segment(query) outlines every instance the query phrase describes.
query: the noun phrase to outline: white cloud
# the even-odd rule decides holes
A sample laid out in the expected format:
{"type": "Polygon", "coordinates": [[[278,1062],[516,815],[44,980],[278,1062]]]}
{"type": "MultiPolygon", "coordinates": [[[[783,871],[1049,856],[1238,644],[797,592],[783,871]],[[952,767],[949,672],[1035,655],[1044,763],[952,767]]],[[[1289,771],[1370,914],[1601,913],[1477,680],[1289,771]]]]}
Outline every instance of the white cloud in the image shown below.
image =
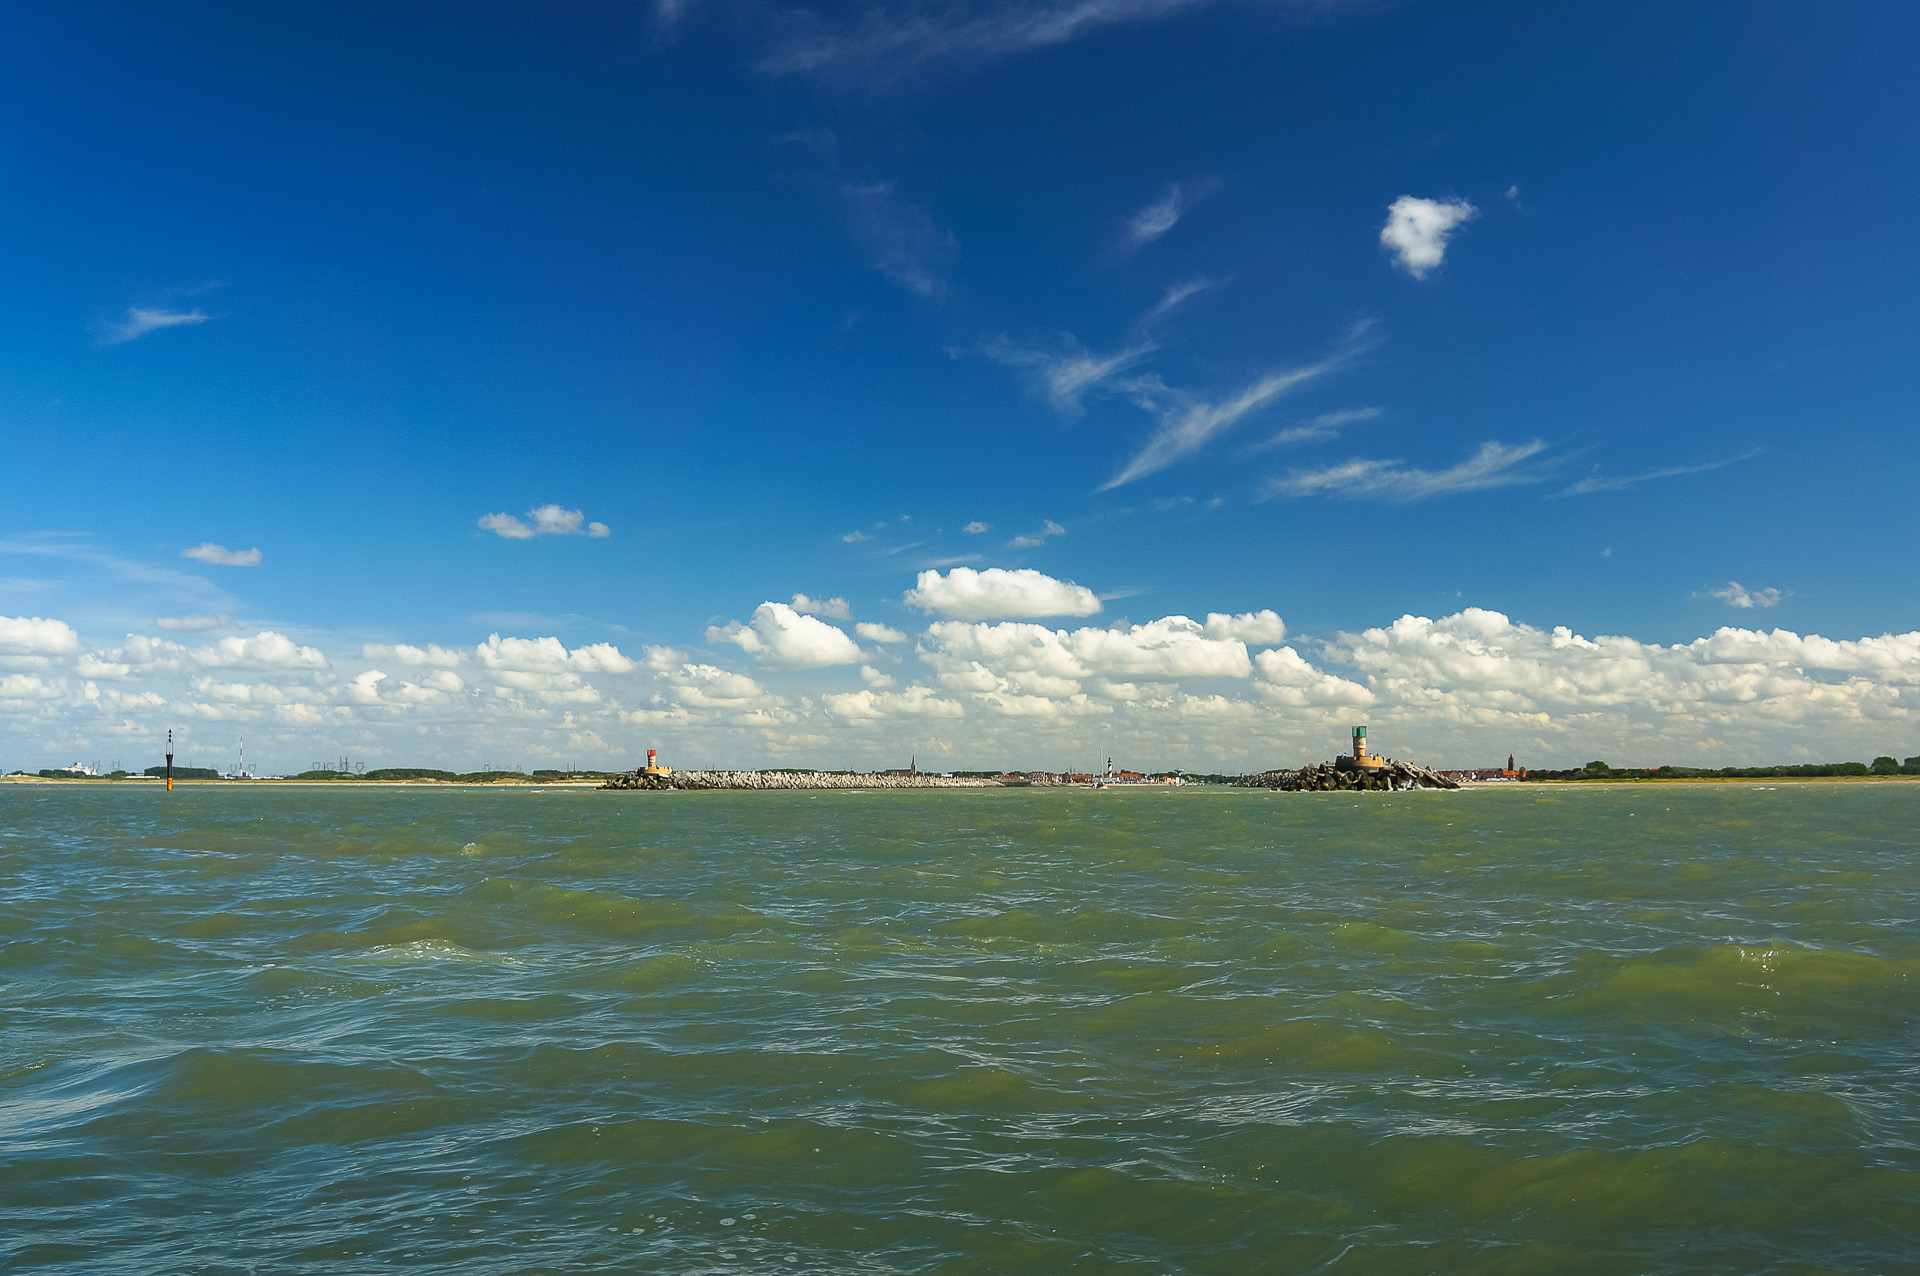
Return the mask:
{"type": "Polygon", "coordinates": [[[528,539],[545,535],[584,535],[594,539],[610,536],[610,528],[604,523],[587,521],[582,511],[548,503],[530,510],[524,520],[505,513],[486,514],[477,520],[477,526],[508,539],[528,539]]]}
{"type": "Polygon", "coordinates": [[[794,593],[791,606],[795,611],[812,615],[818,615],[841,620],[851,620],[850,606],[844,597],[835,597],[823,599],[814,599],[802,593],[794,593]]]}
{"type": "Polygon", "coordinates": [[[1555,495],[1564,496],[1623,490],[1644,482],[1707,472],[1758,456],[1758,449],[1741,454],[1702,464],[1662,468],[1631,476],[1609,477],[1595,473],[1555,495]]]}
{"type": "Polygon", "coordinates": [[[959,245],[951,233],[939,229],[925,209],[899,198],[890,182],[843,185],[841,195],[850,231],[872,255],[874,268],[893,282],[922,297],[930,297],[944,290],[946,278],[958,256],[959,245]]]}
{"type": "Polygon", "coordinates": [[[209,615],[174,617],[157,617],[155,623],[157,628],[165,631],[200,632],[233,627],[234,621],[230,615],[222,613],[217,615],[209,615]]]}
{"type": "MultiPolygon", "coordinates": [[[[316,648],[297,644],[282,634],[264,630],[250,637],[228,636],[209,646],[184,649],[190,659],[205,667],[230,667],[320,669],[329,667],[325,656],[316,648]]],[[[175,647],[172,643],[157,643],[156,646],[175,647]]]]}
{"type": "Polygon", "coordinates": [[[982,571],[958,566],[945,575],[932,570],[919,573],[915,587],[905,593],[903,600],[909,606],[963,620],[1089,615],[1101,611],[1101,602],[1091,590],[1071,582],[1063,582],[1032,569],[1013,570],[990,568],[982,571]]]}
{"type": "Polygon", "coordinates": [[[0,675],[0,702],[22,702],[51,700],[59,698],[65,694],[66,689],[63,683],[46,681],[36,675],[20,674],[0,675]]]}
{"type": "Polygon", "coordinates": [[[221,545],[209,542],[181,551],[182,557],[219,565],[234,566],[254,566],[260,564],[263,556],[258,548],[243,550],[229,550],[221,545]]]}
{"type": "Polygon", "coordinates": [[[843,535],[840,539],[845,543],[853,544],[861,542],[869,539],[868,535],[863,531],[857,529],[843,535]]]}
{"type": "Polygon", "coordinates": [[[78,634],[62,620],[37,617],[0,617],[0,653],[27,656],[59,656],[79,651],[78,634]]]}
{"type": "Polygon", "coordinates": [[[1204,628],[1184,616],[1174,616],[1139,625],[1059,630],[1022,622],[982,623],[939,621],[930,626],[922,653],[941,674],[942,685],[973,691],[1008,689],[1025,694],[1068,696],[1080,691],[1080,682],[1096,678],[1119,682],[1141,677],[1164,680],[1201,677],[1247,678],[1253,670],[1243,641],[1208,636],[1204,628]]]}
{"type": "Polygon", "coordinates": [[[1330,372],[1346,360],[1343,355],[1319,363],[1269,375],[1244,389],[1239,395],[1220,403],[1192,402],[1162,411],[1160,425],[1151,439],[1116,476],[1100,487],[1103,492],[1151,474],[1204,447],[1209,441],[1238,422],[1242,418],[1299,385],[1330,372]]]}
{"type": "Polygon", "coordinates": [[[412,666],[458,667],[465,659],[461,652],[430,643],[424,647],[402,644],[389,645],[367,644],[362,647],[362,657],[367,660],[392,661],[412,666]]]}
{"type": "Polygon", "coordinates": [[[1017,536],[1008,542],[1010,547],[1019,548],[1029,548],[1043,545],[1048,538],[1066,535],[1066,529],[1061,525],[1051,520],[1044,520],[1041,529],[1036,533],[1017,536]]]}
{"type": "Polygon", "coordinates": [[[908,3],[867,7],[854,16],[828,18],[812,8],[783,9],[773,43],[760,68],[775,74],[805,73],[841,80],[856,80],[884,85],[922,74],[932,67],[978,64],[1072,41],[1109,26],[1150,21],[1204,5],[1208,0],[1002,0],[992,3],[953,7],[908,3]]]}
{"type": "Polygon", "coordinates": [[[1731,579],[1725,587],[1709,590],[1709,595],[1723,600],[1733,607],[1743,609],[1768,608],[1777,604],[1783,596],[1780,590],[1772,587],[1752,591],[1731,579]]]}
{"type": "Polygon", "coordinates": [[[1187,201],[1180,185],[1176,183],[1169,185],[1159,197],[1125,219],[1123,234],[1126,245],[1131,249],[1136,249],[1163,236],[1177,224],[1185,212],[1187,201]]]}
{"type": "Polygon", "coordinates": [[[1374,693],[1364,686],[1313,667],[1292,646],[1258,652],[1254,659],[1257,677],[1256,690],[1268,701],[1299,708],[1354,706],[1368,705],[1375,701],[1374,693]]]}
{"type": "Polygon", "coordinates": [[[362,704],[380,704],[378,684],[389,676],[379,670],[367,670],[357,675],[342,688],[349,700],[362,704]]]}
{"type": "Polygon", "coordinates": [[[1379,236],[1381,244],[1394,254],[1398,265],[1417,279],[1441,264],[1450,234],[1460,225],[1478,215],[1478,210],[1467,201],[1437,201],[1403,195],[1389,206],[1389,217],[1379,236]]]}
{"type": "Polygon", "coordinates": [[[1286,634],[1286,627],[1281,617],[1270,608],[1255,612],[1235,614],[1209,613],[1206,620],[1205,633],[1210,638],[1218,640],[1237,640],[1251,645],[1272,646],[1282,642],[1286,634]]]}
{"type": "Polygon", "coordinates": [[[768,601],[757,607],[749,624],[735,622],[707,629],[706,641],[731,643],[759,659],[790,668],[805,669],[860,662],[859,647],[843,631],[812,616],[799,613],[786,604],[768,601]]]}
{"type": "Polygon", "coordinates": [[[991,530],[991,524],[976,520],[965,525],[962,530],[968,534],[983,534],[991,530]]]}
{"type": "Polygon", "coordinates": [[[877,689],[884,689],[891,688],[897,685],[897,679],[869,665],[863,665],[860,670],[861,677],[867,686],[877,689]]]}
{"type": "Polygon", "coordinates": [[[855,625],[855,631],[860,638],[879,644],[900,643],[907,641],[907,634],[886,625],[872,622],[860,622],[855,625]]]}
{"type": "Polygon", "coordinates": [[[128,307],[124,320],[104,325],[100,341],[105,345],[122,344],[166,328],[195,325],[207,322],[213,317],[196,308],[189,311],[177,311],[154,307],[128,307]]]}
{"type": "Polygon", "coordinates": [[[965,710],[959,702],[940,697],[929,687],[915,685],[898,692],[885,692],[868,689],[850,693],[827,694],[821,698],[829,712],[849,721],[875,721],[901,717],[950,719],[965,717],[965,710]]]}
{"type": "Polygon", "coordinates": [[[1471,459],[1437,472],[1409,467],[1400,462],[1358,459],[1316,470],[1296,470],[1267,482],[1263,494],[1270,498],[1295,498],[1318,494],[1355,498],[1370,498],[1404,503],[1464,492],[1539,482],[1540,476],[1515,467],[1546,449],[1546,443],[1536,440],[1526,444],[1510,446],[1487,441],[1471,459]]]}
{"type": "Polygon", "coordinates": [[[624,673],[634,669],[634,662],[619,651],[613,644],[603,643],[588,644],[569,651],[558,638],[549,636],[535,639],[503,638],[496,633],[476,646],[476,654],[481,664],[490,670],[535,673],[624,673]]]}
{"type": "Polygon", "coordinates": [[[1286,429],[1249,448],[1250,453],[1301,443],[1335,438],[1346,425],[1361,421],[1372,420],[1382,415],[1382,408],[1368,407],[1321,414],[1303,425],[1286,429]]]}

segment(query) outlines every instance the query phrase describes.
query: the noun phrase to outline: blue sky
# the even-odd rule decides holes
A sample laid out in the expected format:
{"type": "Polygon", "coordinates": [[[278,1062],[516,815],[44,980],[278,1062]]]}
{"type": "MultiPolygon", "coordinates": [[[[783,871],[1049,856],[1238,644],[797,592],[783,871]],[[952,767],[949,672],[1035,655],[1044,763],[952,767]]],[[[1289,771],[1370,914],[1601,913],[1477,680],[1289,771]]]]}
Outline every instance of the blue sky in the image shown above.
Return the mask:
{"type": "Polygon", "coordinates": [[[1349,717],[1387,723],[1392,750],[1460,764],[1518,749],[1545,761],[1738,761],[1918,752],[1920,565],[1903,549],[1920,459],[1915,437],[1920,15],[1907,5],[1586,6],[1009,0],[829,8],[687,0],[671,4],[300,6],[65,4],[16,8],[0,63],[0,426],[7,438],[0,608],[8,768],[143,753],[170,722],[223,761],[243,731],[273,768],[349,753],[377,763],[626,764],[653,742],[695,759],[847,766],[915,748],[958,766],[1080,764],[1117,748],[1142,765],[1269,765],[1329,753],[1349,717]],[[1073,635],[1135,627],[1153,660],[1073,635]],[[1551,634],[1633,643],[1623,667],[1551,634]],[[1160,647],[1165,617],[1190,617],[1202,648],[1160,647]],[[1417,654],[1396,618],[1429,619],[1417,654]]]}

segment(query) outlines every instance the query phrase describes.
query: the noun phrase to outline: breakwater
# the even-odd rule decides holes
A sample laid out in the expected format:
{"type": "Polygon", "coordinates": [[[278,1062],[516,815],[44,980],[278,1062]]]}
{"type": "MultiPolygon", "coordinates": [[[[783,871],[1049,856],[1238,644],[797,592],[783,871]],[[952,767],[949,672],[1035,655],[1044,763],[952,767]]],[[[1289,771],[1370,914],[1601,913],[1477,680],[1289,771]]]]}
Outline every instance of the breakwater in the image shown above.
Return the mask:
{"type": "Polygon", "coordinates": [[[636,771],[615,776],[598,787],[605,789],[683,790],[901,789],[912,788],[964,788],[1001,787],[997,780],[913,774],[897,775],[879,774],[764,771],[686,770],[663,776],[648,776],[636,771]]]}
{"type": "Polygon", "coordinates": [[[1292,791],[1403,791],[1417,788],[1458,789],[1460,783],[1418,764],[1386,759],[1383,766],[1363,768],[1355,765],[1352,759],[1343,757],[1294,770],[1277,770],[1237,777],[1228,782],[1234,786],[1292,791]]]}

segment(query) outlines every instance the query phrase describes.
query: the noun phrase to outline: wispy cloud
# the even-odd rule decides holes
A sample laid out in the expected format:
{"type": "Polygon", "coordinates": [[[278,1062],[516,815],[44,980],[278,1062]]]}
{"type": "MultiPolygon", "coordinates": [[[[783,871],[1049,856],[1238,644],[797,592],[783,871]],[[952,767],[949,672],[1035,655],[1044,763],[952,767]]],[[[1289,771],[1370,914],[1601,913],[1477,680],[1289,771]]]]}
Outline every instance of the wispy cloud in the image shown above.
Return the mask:
{"type": "Polygon", "coordinates": [[[1267,498],[1295,498],[1319,494],[1359,499],[1368,498],[1404,503],[1477,490],[1539,482],[1543,477],[1516,467],[1546,449],[1546,443],[1536,439],[1529,443],[1511,446],[1492,441],[1483,444],[1473,457],[1447,469],[1435,471],[1406,466],[1402,462],[1359,459],[1315,470],[1297,470],[1268,482],[1263,493],[1267,498]]]}
{"type": "Polygon", "coordinates": [[[861,184],[847,183],[839,190],[849,230],[871,256],[874,267],[893,282],[918,295],[929,298],[943,292],[960,248],[953,234],[938,227],[927,210],[900,197],[890,181],[861,184]]]}
{"type": "Polygon", "coordinates": [[[587,522],[582,511],[555,504],[548,504],[529,510],[525,520],[506,513],[487,514],[477,520],[477,526],[507,539],[527,539],[547,535],[584,535],[595,539],[610,536],[610,529],[604,522],[587,522]]]}
{"type": "Polygon", "coordinates": [[[1125,392],[1132,383],[1118,380],[1119,376],[1161,348],[1153,331],[1158,322],[1193,297],[1218,286],[1220,281],[1201,277],[1175,285],[1135,321],[1127,344],[1111,354],[1093,354],[1071,333],[1061,334],[1059,345],[1051,350],[1023,345],[1002,338],[986,341],[980,349],[990,359],[1005,366],[1031,368],[1052,405],[1064,415],[1075,416],[1081,411],[1085,394],[1110,386],[1125,392]]]}
{"type": "Polygon", "coordinates": [[[961,531],[968,534],[983,534],[991,529],[991,525],[979,520],[975,520],[965,525],[961,531]]]}
{"type": "Polygon", "coordinates": [[[1554,495],[1565,496],[1623,490],[1643,482],[1707,472],[1749,459],[1759,454],[1759,448],[1741,454],[1697,465],[1668,467],[1630,476],[1610,477],[1596,473],[1554,495]]]}
{"type": "Polygon", "coordinates": [[[1122,249],[1127,252],[1134,252],[1171,231],[1193,206],[1219,188],[1219,182],[1210,180],[1194,184],[1170,183],[1157,198],[1124,219],[1122,226],[1122,249]]]}
{"type": "Polygon", "coordinates": [[[1731,579],[1726,586],[1706,591],[1709,595],[1723,600],[1730,606],[1741,609],[1769,608],[1777,604],[1784,597],[1781,590],[1770,587],[1753,591],[1731,579]]]}
{"type": "Polygon", "coordinates": [[[262,552],[257,548],[242,550],[230,550],[221,545],[209,542],[183,550],[180,556],[217,565],[234,566],[257,566],[263,561],[262,552]]]}
{"type": "Polygon", "coordinates": [[[851,620],[850,605],[844,597],[835,597],[816,599],[802,593],[794,593],[791,604],[794,611],[805,614],[824,616],[835,619],[851,620]]]}
{"type": "Polygon", "coordinates": [[[1316,363],[1269,374],[1223,402],[1204,402],[1168,388],[1157,381],[1136,380],[1131,387],[1142,407],[1161,412],[1160,425],[1148,442],[1117,475],[1097,490],[1106,491],[1151,474],[1197,451],[1238,423],[1241,419],[1297,387],[1339,369],[1373,344],[1368,336],[1370,323],[1356,326],[1336,353],[1316,363]]]}
{"type": "Polygon", "coordinates": [[[159,617],[154,621],[158,629],[165,631],[200,632],[235,627],[231,615],[222,613],[217,615],[204,615],[173,617],[159,617]]]}
{"type": "Polygon", "coordinates": [[[1161,300],[1146,312],[1137,323],[1136,328],[1145,329],[1173,311],[1195,296],[1220,286],[1225,281],[1203,276],[1171,286],[1161,300]]]}
{"type": "Polygon", "coordinates": [[[1304,424],[1283,430],[1246,450],[1251,453],[1300,443],[1325,440],[1335,438],[1345,426],[1356,422],[1374,419],[1382,415],[1382,409],[1374,407],[1336,411],[1319,415],[1304,424]]]}
{"type": "Polygon", "coordinates": [[[214,317],[197,308],[185,311],[170,310],[162,307],[128,307],[124,319],[102,325],[100,341],[102,345],[124,344],[156,331],[168,328],[202,324],[214,317]]]}
{"type": "Polygon", "coordinates": [[[1389,206],[1389,217],[1379,236],[1381,244],[1393,253],[1399,266],[1418,279],[1442,263],[1450,234],[1460,225],[1478,215],[1478,209],[1466,201],[1438,201],[1402,195],[1389,206]]]}
{"type": "Polygon", "coordinates": [[[1082,410],[1082,395],[1111,381],[1114,377],[1157,349],[1157,345],[1150,340],[1143,340],[1111,354],[1094,355],[1069,334],[1065,334],[1063,350],[1046,351],[1020,346],[1004,340],[989,341],[982,349],[988,358],[1005,366],[1033,368],[1051,405],[1063,414],[1073,416],[1082,410]]]}
{"type": "Polygon", "coordinates": [[[1061,525],[1049,519],[1043,521],[1042,528],[1036,533],[1017,536],[1008,542],[1009,546],[1015,548],[1030,548],[1042,545],[1050,537],[1064,536],[1067,530],[1061,525]]]}
{"type": "Polygon", "coordinates": [[[863,7],[857,19],[843,21],[810,9],[785,10],[775,26],[771,48],[759,65],[772,74],[810,74],[832,79],[891,85],[937,68],[976,65],[1071,41],[1110,26],[1154,21],[1207,5],[1211,0],[1008,0],[1000,3],[942,4],[899,1],[863,7]]]}

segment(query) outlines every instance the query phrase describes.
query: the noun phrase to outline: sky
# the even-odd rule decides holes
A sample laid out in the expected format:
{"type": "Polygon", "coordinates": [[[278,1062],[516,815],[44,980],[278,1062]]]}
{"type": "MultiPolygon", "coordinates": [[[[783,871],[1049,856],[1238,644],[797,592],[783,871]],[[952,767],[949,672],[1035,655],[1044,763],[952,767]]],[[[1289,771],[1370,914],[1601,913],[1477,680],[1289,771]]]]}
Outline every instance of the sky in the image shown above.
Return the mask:
{"type": "Polygon", "coordinates": [[[346,755],[372,766],[630,768],[653,746],[675,765],[859,767],[1266,769],[1330,756],[1364,722],[1378,751],[1438,765],[1731,765],[1920,754],[1920,559],[1910,551],[1920,464],[1919,9],[1894,3],[1466,4],[1411,0],[892,0],[846,7],[742,0],[151,5],[70,0],[11,7],[0,73],[0,769],[157,762],[170,727],[186,763],[291,772],[346,755]]]}

